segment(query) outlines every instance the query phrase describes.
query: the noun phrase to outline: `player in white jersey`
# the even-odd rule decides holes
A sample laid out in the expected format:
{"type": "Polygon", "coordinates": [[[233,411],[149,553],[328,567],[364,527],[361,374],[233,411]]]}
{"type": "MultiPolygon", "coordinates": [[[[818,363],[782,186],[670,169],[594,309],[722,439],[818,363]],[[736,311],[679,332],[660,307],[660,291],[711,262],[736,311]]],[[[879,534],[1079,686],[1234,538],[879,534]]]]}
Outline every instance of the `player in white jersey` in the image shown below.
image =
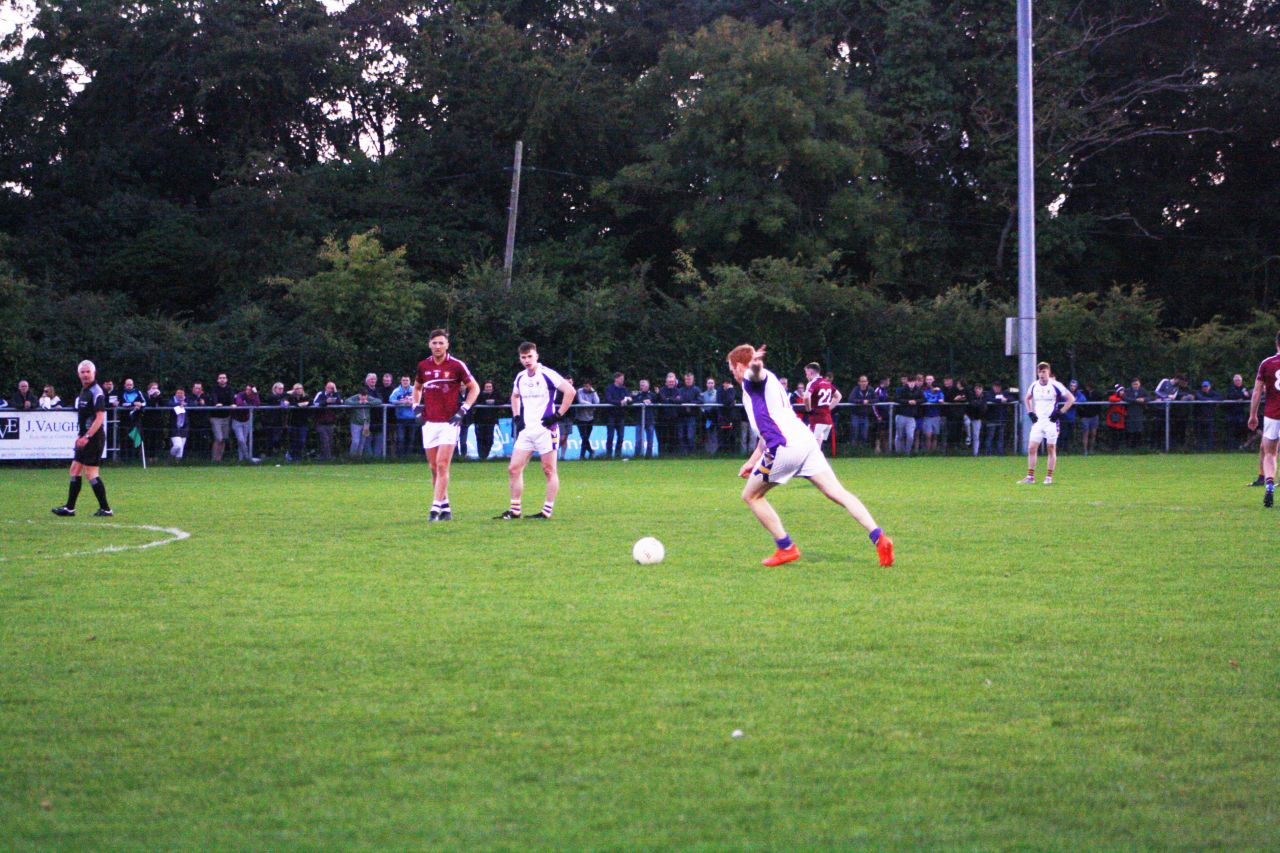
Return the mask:
{"type": "Polygon", "coordinates": [[[762,561],[765,566],[776,566],[799,559],[800,551],[786,532],[778,514],[765,498],[769,491],[796,476],[808,478],[827,497],[840,505],[867,529],[882,566],[893,565],[893,543],[889,536],[884,534],[862,502],[841,484],[823,455],[813,434],[796,415],[778,378],[762,366],[766,348],[743,344],[733,349],[727,356],[730,372],[743,388],[743,404],[753,431],[760,437],[755,450],[739,472],[739,476],[748,480],[741,496],[763,527],[772,535],[777,546],[775,553],[762,561]]]}
{"type": "Polygon", "coordinates": [[[1057,455],[1056,448],[1059,432],[1059,418],[1075,404],[1075,396],[1053,377],[1048,362],[1040,362],[1037,366],[1037,380],[1031,384],[1024,401],[1032,424],[1028,439],[1028,475],[1018,483],[1025,484],[1034,484],[1039,445],[1043,441],[1047,443],[1048,449],[1047,469],[1044,484],[1052,485],[1057,455]]]}
{"type": "Polygon", "coordinates": [[[536,519],[551,519],[559,486],[557,463],[560,422],[572,404],[576,391],[570,382],[555,371],[539,363],[539,356],[535,343],[525,342],[519,346],[519,357],[524,369],[516,376],[511,397],[514,430],[518,432],[509,466],[510,508],[496,518],[514,519],[522,517],[523,472],[534,452],[538,452],[547,483],[545,502],[540,512],[529,517],[536,519]],[[563,395],[558,407],[555,399],[557,390],[563,395]]]}

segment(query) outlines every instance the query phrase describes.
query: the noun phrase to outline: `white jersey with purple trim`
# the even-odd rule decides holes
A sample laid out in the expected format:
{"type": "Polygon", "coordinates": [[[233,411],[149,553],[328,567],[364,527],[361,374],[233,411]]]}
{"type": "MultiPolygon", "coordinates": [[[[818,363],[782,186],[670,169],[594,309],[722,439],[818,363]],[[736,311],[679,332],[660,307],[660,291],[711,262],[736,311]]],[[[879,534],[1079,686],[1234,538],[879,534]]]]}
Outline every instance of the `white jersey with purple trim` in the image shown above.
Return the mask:
{"type": "Polygon", "coordinates": [[[1038,419],[1046,419],[1051,415],[1058,404],[1068,399],[1069,392],[1062,384],[1055,379],[1050,379],[1047,384],[1042,384],[1038,379],[1031,384],[1032,407],[1038,419]]]}
{"type": "Polygon", "coordinates": [[[742,382],[744,393],[744,407],[751,426],[770,450],[783,446],[795,448],[818,448],[817,442],[810,430],[796,414],[783,387],[775,374],[765,368],[763,381],[753,382],[745,374],[742,382]]]}
{"type": "Polygon", "coordinates": [[[513,387],[513,395],[519,398],[521,411],[520,415],[527,430],[543,430],[542,419],[554,411],[557,386],[564,381],[562,376],[545,365],[538,364],[533,375],[523,369],[516,377],[513,387]]]}

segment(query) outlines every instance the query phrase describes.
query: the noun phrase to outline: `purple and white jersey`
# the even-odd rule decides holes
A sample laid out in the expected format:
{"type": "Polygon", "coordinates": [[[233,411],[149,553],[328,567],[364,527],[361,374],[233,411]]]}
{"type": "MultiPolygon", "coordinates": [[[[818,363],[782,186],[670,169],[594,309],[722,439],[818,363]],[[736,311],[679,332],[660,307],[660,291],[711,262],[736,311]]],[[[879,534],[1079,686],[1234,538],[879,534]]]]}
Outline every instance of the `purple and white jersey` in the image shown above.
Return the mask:
{"type": "Polygon", "coordinates": [[[521,415],[526,430],[543,430],[542,419],[555,411],[555,397],[558,385],[564,381],[561,375],[542,364],[538,364],[532,377],[527,370],[521,370],[516,377],[513,387],[513,395],[519,398],[521,415]]]}
{"type": "Polygon", "coordinates": [[[742,383],[744,391],[744,407],[751,426],[761,437],[769,451],[781,446],[796,448],[817,447],[813,434],[796,414],[783,387],[774,373],[765,368],[763,381],[753,382],[744,375],[742,383]]]}
{"type": "MultiPolygon", "coordinates": [[[[1070,392],[1059,382],[1055,379],[1051,379],[1046,383],[1042,384],[1038,378],[1031,386],[1032,407],[1038,419],[1048,419],[1057,405],[1066,401],[1070,392]]],[[[1072,394],[1071,399],[1075,399],[1072,394]]]]}

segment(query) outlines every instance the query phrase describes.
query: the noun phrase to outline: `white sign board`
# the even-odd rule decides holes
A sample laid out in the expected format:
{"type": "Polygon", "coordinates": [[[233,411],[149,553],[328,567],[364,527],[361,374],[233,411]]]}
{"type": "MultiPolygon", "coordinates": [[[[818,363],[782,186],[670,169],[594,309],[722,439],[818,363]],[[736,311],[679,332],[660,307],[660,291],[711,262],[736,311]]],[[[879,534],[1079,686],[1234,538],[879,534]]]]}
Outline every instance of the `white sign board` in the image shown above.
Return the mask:
{"type": "Polygon", "coordinates": [[[0,410],[0,460],[71,459],[74,454],[74,443],[78,433],[78,418],[75,410],[21,412],[0,410]]]}

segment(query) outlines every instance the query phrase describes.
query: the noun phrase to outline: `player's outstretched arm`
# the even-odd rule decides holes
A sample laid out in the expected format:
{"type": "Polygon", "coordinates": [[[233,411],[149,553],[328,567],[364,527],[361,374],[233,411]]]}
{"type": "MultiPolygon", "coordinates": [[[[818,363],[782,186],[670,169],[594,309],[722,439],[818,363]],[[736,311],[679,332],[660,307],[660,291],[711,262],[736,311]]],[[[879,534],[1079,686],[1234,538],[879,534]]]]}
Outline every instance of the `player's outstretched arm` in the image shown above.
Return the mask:
{"type": "Polygon", "coordinates": [[[762,345],[754,350],[754,354],[747,368],[745,375],[748,379],[754,382],[761,382],[764,378],[764,359],[766,351],[766,345],[762,345]]]}

